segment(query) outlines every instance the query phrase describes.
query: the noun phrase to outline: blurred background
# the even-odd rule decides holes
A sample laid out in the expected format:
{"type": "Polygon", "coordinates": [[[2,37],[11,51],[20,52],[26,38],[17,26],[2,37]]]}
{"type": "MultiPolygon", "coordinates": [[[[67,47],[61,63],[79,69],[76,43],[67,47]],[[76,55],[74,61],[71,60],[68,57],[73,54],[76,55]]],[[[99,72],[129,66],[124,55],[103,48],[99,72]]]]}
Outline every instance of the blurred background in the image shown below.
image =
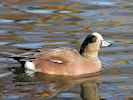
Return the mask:
{"type": "Polygon", "coordinates": [[[133,0],[0,0],[0,100],[61,100],[133,100],[133,47],[133,0]],[[38,74],[31,77],[28,76],[24,73],[14,73],[9,69],[13,67],[19,67],[19,64],[15,61],[11,59],[7,58],[7,53],[19,54],[27,51],[56,46],[72,46],[79,49],[82,42],[86,35],[92,32],[98,32],[102,34],[105,39],[113,44],[110,48],[103,48],[100,52],[100,57],[101,61],[107,65],[109,70],[105,71],[102,75],[96,75],[92,77],[88,76],[84,76],[79,78],[65,77],[58,77],[46,75],[42,75],[38,74]]]}

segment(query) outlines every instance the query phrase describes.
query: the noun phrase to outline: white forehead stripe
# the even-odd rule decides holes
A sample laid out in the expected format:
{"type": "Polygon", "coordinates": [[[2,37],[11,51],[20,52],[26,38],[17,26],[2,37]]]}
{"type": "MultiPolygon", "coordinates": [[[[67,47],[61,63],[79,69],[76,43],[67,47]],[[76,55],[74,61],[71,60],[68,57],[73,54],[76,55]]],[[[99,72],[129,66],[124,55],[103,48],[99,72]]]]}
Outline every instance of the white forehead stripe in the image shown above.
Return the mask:
{"type": "Polygon", "coordinates": [[[103,39],[102,35],[97,32],[95,32],[91,34],[93,35],[102,40],[103,40],[103,39]]]}

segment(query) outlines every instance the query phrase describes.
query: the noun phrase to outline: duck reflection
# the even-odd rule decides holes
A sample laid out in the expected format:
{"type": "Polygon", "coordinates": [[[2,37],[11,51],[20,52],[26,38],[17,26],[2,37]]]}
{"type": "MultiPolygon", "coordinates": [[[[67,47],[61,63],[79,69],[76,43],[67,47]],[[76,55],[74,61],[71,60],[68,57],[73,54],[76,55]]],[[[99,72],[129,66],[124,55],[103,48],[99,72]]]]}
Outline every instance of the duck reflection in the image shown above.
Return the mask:
{"type": "Polygon", "coordinates": [[[97,83],[93,82],[84,82],[86,83],[82,83],[81,86],[81,98],[84,100],[100,100],[99,96],[98,95],[97,83]]]}
{"type": "Polygon", "coordinates": [[[97,85],[99,83],[100,79],[100,73],[91,74],[87,75],[73,76],[74,77],[67,76],[63,76],[49,75],[40,73],[36,73],[31,77],[25,75],[27,74],[21,74],[15,75],[14,80],[16,82],[20,84],[20,83],[18,82],[22,82],[21,85],[22,84],[26,82],[33,85],[34,83],[34,92],[35,90],[34,96],[37,95],[44,95],[45,93],[45,99],[47,93],[47,97],[52,97],[52,98],[56,97],[61,98],[72,98],[80,100],[100,100],[98,96],[98,92],[97,85]],[[38,88],[40,89],[41,87],[41,91],[39,91],[39,94],[36,92],[38,89],[38,88]],[[71,91],[75,91],[74,93],[71,91]]]}

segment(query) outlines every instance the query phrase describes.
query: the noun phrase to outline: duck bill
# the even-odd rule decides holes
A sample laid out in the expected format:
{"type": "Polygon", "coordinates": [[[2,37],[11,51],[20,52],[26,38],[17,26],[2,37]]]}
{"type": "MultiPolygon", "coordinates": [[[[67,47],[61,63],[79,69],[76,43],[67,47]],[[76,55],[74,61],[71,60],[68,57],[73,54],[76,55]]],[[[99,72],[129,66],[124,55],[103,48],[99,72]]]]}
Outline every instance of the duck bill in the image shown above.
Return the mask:
{"type": "Polygon", "coordinates": [[[112,44],[108,42],[103,40],[101,44],[102,47],[108,47],[112,45],[112,44]]]}

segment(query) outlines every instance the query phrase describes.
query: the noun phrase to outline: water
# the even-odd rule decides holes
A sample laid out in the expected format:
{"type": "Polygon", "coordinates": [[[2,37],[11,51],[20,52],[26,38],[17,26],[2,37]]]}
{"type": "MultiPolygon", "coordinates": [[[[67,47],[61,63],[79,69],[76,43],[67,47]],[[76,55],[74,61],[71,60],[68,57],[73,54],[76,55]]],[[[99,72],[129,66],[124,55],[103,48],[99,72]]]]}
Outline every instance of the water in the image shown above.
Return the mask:
{"type": "Polygon", "coordinates": [[[86,98],[89,100],[133,100],[133,71],[132,67],[133,61],[133,42],[132,38],[133,36],[132,32],[133,26],[133,0],[69,0],[65,1],[59,0],[11,0],[0,0],[0,65],[0,100],[82,100],[86,98]],[[45,48],[55,46],[72,46],[76,48],[79,48],[83,39],[85,38],[86,34],[96,31],[100,33],[104,36],[106,40],[107,40],[114,44],[108,48],[102,48],[100,53],[100,57],[101,61],[108,65],[110,70],[105,71],[102,75],[98,75],[74,77],[69,77],[46,75],[40,75],[40,73],[37,73],[33,76],[28,76],[20,70],[16,72],[9,70],[10,68],[15,67],[19,67],[19,64],[15,61],[11,59],[7,59],[7,55],[3,53],[12,53],[17,54],[21,53],[35,49],[45,48]]]}

